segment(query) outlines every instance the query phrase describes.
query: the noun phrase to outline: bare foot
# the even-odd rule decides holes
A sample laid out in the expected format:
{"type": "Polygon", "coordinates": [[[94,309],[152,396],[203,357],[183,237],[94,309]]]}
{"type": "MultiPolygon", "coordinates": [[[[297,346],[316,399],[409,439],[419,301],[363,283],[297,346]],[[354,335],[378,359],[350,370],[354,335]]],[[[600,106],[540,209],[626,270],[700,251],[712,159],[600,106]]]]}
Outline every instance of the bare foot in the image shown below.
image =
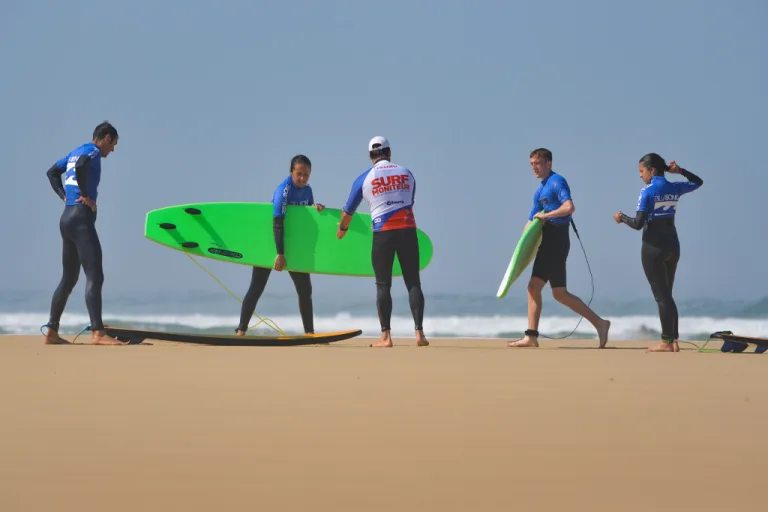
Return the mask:
{"type": "Polygon", "coordinates": [[[130,343],[126,341],[121,341],[117,339],[106,335],[105,331],[93,331],[92,340],[92,344],[97,345],[110,345],[114,346],[119,345],[127,345],[130,343]]]}
{"type": "Polygon", "coordinates": [[[603,320],[598,330],[599,340],[599,348],[604,348],[608,340],[608,334],[611,324],[610,320],[603,320]]]}
{"type": "Polygon", "coordinates": [[[236,335],[239,336],[244,336],[245,334],[245,332],[241,330],[238,329],[236,332],[236,335]]]}
{"type": "Polygon", "coordinates": [[[58,332],[51,329],[49,329],[46,334],[44,338],[45,340],[45,344],[49,345],[70,344],[72,343],[67,340],[58,336],[58,332]]]}
{"type": "Polygon", "coordinates": [[[673,346],[674,352],[679,352],[679,345],[677,340],[676,339],[673,343],[673,346]]]}
{"type": "Polygon", "coordinates": [[[377,348],[388,348],[393,347],[390,331],[383,331],[380,340],[375,343],[370,345],[370,347],[377,348]]]}
{"type": "Polygon", "coordinates": [[[672,343],[661,341],[656,346],[650,347],[645,350],[647,352],[673,352],[675,351],[672,343]]]}
{"type": "Polygon", "coordinates": [[[422,330],[417,330],[416,332],[416,336],[417,346],[429,346],[429,343],[424,334],[422,330]]]}
{"type": "Polygon", "coordinates": [[[507,345],[512,348],[525,347],[538,347],[539,345],[536,337],[526,336],[524,339],[513,342],[509,342],[507,345]]]}

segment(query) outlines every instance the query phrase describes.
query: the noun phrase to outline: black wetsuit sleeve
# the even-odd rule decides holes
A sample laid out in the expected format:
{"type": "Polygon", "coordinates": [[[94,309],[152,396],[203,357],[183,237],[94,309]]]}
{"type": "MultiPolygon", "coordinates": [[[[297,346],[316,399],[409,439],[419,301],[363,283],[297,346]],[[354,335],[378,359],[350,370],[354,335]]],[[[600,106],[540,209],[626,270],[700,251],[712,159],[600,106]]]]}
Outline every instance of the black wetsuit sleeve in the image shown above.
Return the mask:
{"type": "Polygon", "coordinates": [[[681,173],[687,180],[692,182],[694,183],[699,187],[703,186],[703,181],[700,177],[689,171],[685,169],[681,169],[681,173]]]}
{"type": "Polygon", "coordinates": [[[647,217],[646,212],[638,211],[636,213],[636,217],[632,218],[622,213],[621,218],[622,222],[626,224],[630,227],[636,230],[642,229],[645,224],[647,217]]]}
{"type": "Polygon", "coordinates": [[[91,158],[87,155],[81,155],[78,159],[75,166],[75,172],[76,178],[80,192],[82,197],[88,197],[87,192],[88,191],[87,184],[87,172],[90,166],[91,158]]]}
{"type": "Polygon", "coordinates": [[[284,217],[273,217],[273,231],[277,253],[279,255],[284,254],[284,217]]]}
{"type": "Polygon", "coordinates": [[[49,180],[51,186],[55,193],[63,200],[66,198],[65,190],[61,181],[61,175],[65,172],[58,167],[55,162],[48,170],[46,174],[49,180]]]}

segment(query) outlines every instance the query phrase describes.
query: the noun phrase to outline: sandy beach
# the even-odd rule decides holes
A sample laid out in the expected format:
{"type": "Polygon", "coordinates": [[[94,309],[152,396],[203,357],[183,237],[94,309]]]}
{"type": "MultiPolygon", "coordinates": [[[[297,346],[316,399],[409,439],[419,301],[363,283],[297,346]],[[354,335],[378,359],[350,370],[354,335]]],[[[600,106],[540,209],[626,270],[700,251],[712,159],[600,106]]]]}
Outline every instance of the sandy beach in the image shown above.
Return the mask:
{"type": "Polygon", "coordinates": [[[766,510],[764,482],[768,464],[768,357],[746,354],[699,353],[684,343],[679,354],[645,354],[643,349],[655,342],[613,342],[611,349],[595,350],[596,341],[544,340],[540,349],[506,349],[503,340],[433,339],[430,348],[416,348],[410,339],[397,339],[394,349],[368,349],[371,339],[359,338],[326,346],[274,348],[192,346],[156,341],[130,347],[44,346],[41,336],[1,336],[0,341],[0,510],[10,512],[40,510],[72,511],[121,510],[247,511],[510,510],[604,510],[608,511],[709,510],[729,511],[766,510]]]}

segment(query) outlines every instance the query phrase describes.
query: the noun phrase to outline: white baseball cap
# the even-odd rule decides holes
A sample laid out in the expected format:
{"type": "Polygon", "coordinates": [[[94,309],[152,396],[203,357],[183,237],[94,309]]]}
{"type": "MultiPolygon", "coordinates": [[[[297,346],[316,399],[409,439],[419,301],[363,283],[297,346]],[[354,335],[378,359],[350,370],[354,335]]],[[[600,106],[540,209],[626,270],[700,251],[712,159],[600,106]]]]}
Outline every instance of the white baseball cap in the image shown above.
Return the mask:
{"type": "Polygon", "coordinates": [[[386,138],[382,136],[375,136],[370,140],[368,144],[368,148],[369,152],[375,149],[379,149],[390,148],[390,144],[386,138]],[[378,148],[372,147],[377,144],[381,146],[378,148]]]}

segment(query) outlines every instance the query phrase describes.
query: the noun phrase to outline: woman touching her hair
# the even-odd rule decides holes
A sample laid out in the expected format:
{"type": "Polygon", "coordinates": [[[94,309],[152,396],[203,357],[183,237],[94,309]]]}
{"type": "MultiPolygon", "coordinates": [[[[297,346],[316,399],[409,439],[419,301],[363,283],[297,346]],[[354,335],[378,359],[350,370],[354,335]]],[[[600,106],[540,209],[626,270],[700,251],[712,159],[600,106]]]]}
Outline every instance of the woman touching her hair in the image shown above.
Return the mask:
{"type": "Polygon", "coordinates": [[[661,343],[645,350],[651,352],[679,352],[678,312],[672,293],[675,274],[680,255],[679,240],[674,222],[679,198],[683,195],[698,189],[703,184],[703,180],[691,172],[679,167],[674,160],[668,166],[664,159],[656,153],[648,153],[639,160],[638,167],[641,180],[647,185],[641,189],[635,217],[630,217],[620,211],[612,216],[617,223],[624,223],[636,230],[643,229],[641,255],[641,260],[645,274],[658,306],[661,328],[661,343]],[[668,181],[665,176],[666,171],[672,174],[682,174],[688,181],[668,181]]]}

